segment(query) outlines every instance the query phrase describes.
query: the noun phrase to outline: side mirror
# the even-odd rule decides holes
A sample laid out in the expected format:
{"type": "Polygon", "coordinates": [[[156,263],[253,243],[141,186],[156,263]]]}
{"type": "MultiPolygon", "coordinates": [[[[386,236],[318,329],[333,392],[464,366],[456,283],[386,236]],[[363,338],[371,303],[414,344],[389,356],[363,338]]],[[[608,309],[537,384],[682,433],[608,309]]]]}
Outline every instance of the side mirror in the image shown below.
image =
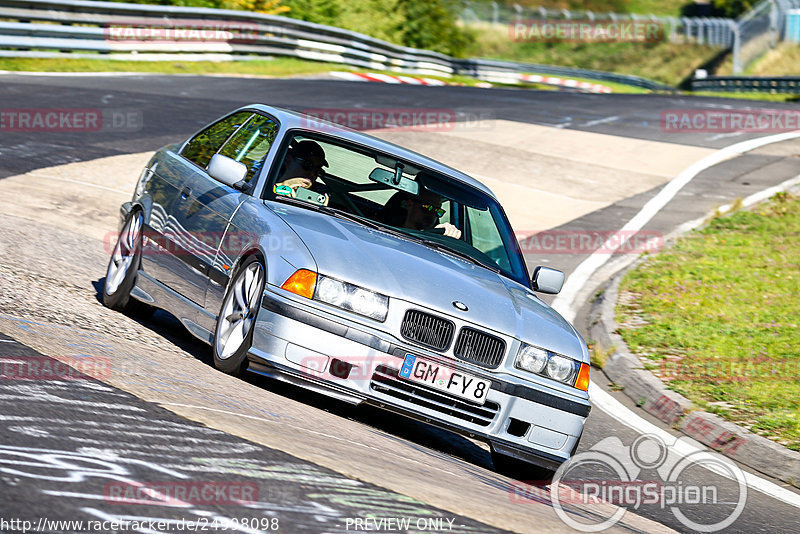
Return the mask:
{"type": "Polygon", "coordinates": [[[213,178],[229,186],[238,188],[238,184],[244,180],[248,170],[244,164],[226,156],[219,154],[214,154],[211,159],[207,169],[208,174],[213,178]]]}
{"type": "Polygon", "coordinates": [[[539,292],[547,294],[558,294],[562,289],[565,278],[564,272],[558,270],[542,266],[537,266],[534,270],[531,283],[533,290],[539,292]]]}

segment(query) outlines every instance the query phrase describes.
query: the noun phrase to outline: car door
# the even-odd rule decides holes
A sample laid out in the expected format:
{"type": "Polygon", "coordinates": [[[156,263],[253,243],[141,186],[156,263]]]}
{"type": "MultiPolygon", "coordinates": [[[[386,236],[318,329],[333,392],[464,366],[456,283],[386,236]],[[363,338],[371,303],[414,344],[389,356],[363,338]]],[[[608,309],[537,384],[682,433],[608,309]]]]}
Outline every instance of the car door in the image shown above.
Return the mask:
{"type": "Polygon", "coordinates": [[[176,218],[176,212],[183,209],[181,205],[188,199],[186,181],[199,171],[205,169],[211,158],[232,135],[253,115],[251,111],[233,113],[206,127],[184,144],[180,150],[165,151],[155,167],[153,176],[149,183],[158,184],[159,187],[150,187],[153,200],[153,206],[150,223],[152,228],[148,236],[153,245],[151,252],[142,256],[142,268],[152,276],[169,287],[179,292],[185,277],[192,274],[191,264],[194,256],[186,246],[191,241],[191,237],[176,218]]]}
{"type": "Polygon", "coordinates": [[[179,246],[186,252],[174,289],[200,306],[204,306],[209,277],[219,283],[227,280],[228,273],[239,252],[230,249],[247,240],[242,236],[231,236],[228,231],[231,218],[240,204],[248,198],[248,185],[255,182],[261,166],[277,134],[278,128],[276,119],[260,114],[253,114],[233,133],[219,149],[218,153],[242,163],[247,167],[247,173],[240,189],[223,184],[212,177],[194,161],[186,161],[185,181],[181,184],[181,194],[173,210],[176,226],[181,229],[179,246]]]}

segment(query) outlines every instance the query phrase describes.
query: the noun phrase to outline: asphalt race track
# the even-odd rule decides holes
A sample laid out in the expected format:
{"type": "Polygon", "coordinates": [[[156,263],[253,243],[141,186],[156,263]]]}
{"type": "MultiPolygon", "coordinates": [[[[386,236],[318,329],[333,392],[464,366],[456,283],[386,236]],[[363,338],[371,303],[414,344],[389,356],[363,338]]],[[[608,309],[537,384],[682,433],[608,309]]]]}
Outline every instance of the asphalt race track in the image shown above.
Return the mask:
{"type": "MultiPolygon", "coordinates": [[[[135,320],[102,308],[97,300],[108,257],[99,237],[92,239],[80,227],[81,218],[114,216],[118,206],[101,203],[100,188],[118,194],[114,175],[85,177],[90,186],[78,194],[64,183],[52,187],[39,215],[5,209],[16,200],[0,197],[0,354],[5,369],[0,380],[0,531],[19,532],[21,524],[3,525],[2,520],[113,520],[165,521],[163,526],[142,525],[141,532],[186,531],[216,522],[217,529],[293,532],[406,531],[390,518],[411,520],[405,530],[434,532],[571,531],[553,508],[551,495],[493,472],[488,450],[473,441],[369,408],[352,407],[254,375],[239,381],[213,370],[208,348],[193,339],[174,318],[160,311],[148,320],[135,320]],[[77,372],[70,381],[9,376],[8,361],[33,361],[47,369],[59,360],[79,369],[90,360],[93,379],[77,372]],[[170,499],[162,488],[200,491],[205,486],[224,493],[223,497],[170,499]],[[137,487],[136,502],[114,496],[137,487]]],[[[663,143],[679,151],[716,149],[764,135],[664,131],[660,114],[666,110],[768,107],[760,103],[664,96],[605,95],[454,87],[420,87],[304,79],[285,80],[180,76],[0,76],[0,110],[63,109],[102,109],[104,128],[93,132],[0,131],[0,195],[25,190],[20,175],[46,167],[150,151],[186,137],[214,118],[238,106],[258,101],[290,108],[424,108],[456,110],[462,121],[483,120],[498,126],[479,133],[488,148],[513,147],[513,129],[548,127],[562,131],[565,139],[663,143]]],[[[724,204],[800,175],[800,142],[785,141],[727,160],[700,173],[644,227],[664,235],[724,204]]],[[[681,484],[715,487],[719,497],[714,505],[683,505],[680,511],[701,526],[726,520],[743,501],[743,510],[724,532],[800,532],[797,491],[775,480],[768,481],[795,495],[793,503],[696,466],[684,471],[681,484]]],[[[555,225],[556,230],[618,229],[664,186],[662,179],[597,209],[555,225]]],[[[580,451],[606,447],[620,455],[631,454],[640,434],[625,423],[625,416],[594,408],[587,422],[580,451]]],[[[611,531],[694,531],[667,506],[647,504],[627,513],[611,531]]],[[[614,508],[573,497],[564,507],[571,520],[590,522],[612,515],[614,508]]],[[[547,264],[570,273],[587,257],[581,253],[556,255],[527,251],[528,266],[547,264]]],[[[429,134],[404,133],[394,137],[437,151],[429,134]]],[[[50,525],[39,532],[89,532],[80,526],[50,525]]],[[[594,467],[579,473],[586,479],[605,480],[612,475],[594,467]]],[[[577,307],[576,327],[586,333],[586,307],[577,307]]],[[[660,480],[654,469],[643,468],[638,480],[660,480]]],[[[614,187],[607,177],[597,176],[597,188],[614,187]]],[[[609,392],[632,411],[636,407],[619,393],[609,392]]],[[[580,303],[595,289],[588,283],[580,303]]],[[[608,387],[596,372],[594,378],[600,387],[608,387]]],[[[770,110],[792,107],[770,103],[770,110]]],[[[36,207],[37,197],[23,202],[36,207]]],[[[639,410],[639,417],[657,422],[639,410]]]]}

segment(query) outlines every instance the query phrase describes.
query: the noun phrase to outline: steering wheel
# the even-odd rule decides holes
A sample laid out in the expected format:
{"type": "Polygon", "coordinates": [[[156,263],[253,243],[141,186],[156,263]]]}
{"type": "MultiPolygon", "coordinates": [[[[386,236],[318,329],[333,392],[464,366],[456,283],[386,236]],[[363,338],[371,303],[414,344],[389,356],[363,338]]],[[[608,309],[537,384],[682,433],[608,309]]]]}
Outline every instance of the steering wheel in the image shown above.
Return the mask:
{"type": "Polygon", "coordinates": [[[355,213],[357,216],[366,217],[364,214],[353,201],[349,195],[346,187],[339,183],[335,177],[326,174],[322,177],[325,179],[325,183],[331,190],[331,192],[336,193],[337,199],[341,197],[355,213]]]}

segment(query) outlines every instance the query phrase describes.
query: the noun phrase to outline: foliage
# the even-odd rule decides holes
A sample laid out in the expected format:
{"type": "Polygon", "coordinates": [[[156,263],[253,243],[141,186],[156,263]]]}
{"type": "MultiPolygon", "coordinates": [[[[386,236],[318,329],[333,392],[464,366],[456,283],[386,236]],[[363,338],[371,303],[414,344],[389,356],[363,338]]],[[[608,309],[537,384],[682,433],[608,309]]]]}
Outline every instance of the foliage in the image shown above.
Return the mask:
{"type": "Polygon", "coordinates": [[[284,14],[289,11],[289,7],[281,5],[281,0],[217,0],[220,8],[228,9],[249,11],[259,13],[275,15],[284,14]]]}
{"type": "Polygon", "coordinates": [[[459,5],[452,0],[287,0],[286,4],[290,9],[287,15],[301,20],[340,27],[406,46],[437,51],[450,55],[461,56],[471,41],[471,33],[458,26],[457,21],[459,5]]]}
{"type": "Polygon", "coordinates": [[[472,42],[472,35],[456,25],[457,5],[447,0],[399,0],[398,4],[404,15],[405,20],[402,27],[402,41],[404,45],[424,49],[432,50],[455,56],[463,56],[465,48],[472,42]]]}
{"type": "Polygon", "coordinates": [[[719,16],[732,18],[736,18],[749,10],[755,5],[756,1],[754,0],[713,0],[713,4],[715,12],[715,16],[719,16]]]}
{"type": "Polygon", "coordinates": [[[289,10],[286,6],[281,5],[281,0],[113,0],[111,1],[156,5],[167,5],[189,7],[220,8],[225,9],[244,10],[273,15],[284,14],[289,10]]]}

